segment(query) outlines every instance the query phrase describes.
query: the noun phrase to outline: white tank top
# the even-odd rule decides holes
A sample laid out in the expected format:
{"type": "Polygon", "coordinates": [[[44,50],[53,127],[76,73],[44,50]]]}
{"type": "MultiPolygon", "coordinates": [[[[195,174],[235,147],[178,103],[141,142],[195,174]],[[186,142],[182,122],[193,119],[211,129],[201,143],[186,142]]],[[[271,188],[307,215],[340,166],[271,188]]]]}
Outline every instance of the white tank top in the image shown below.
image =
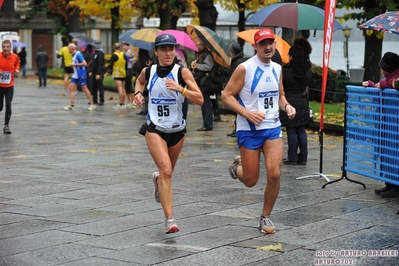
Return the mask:
{"type": "Polygon", "coordinates": [[[157,65],[153,65],[151,66],[149,79],[147,87],[149,92],[148,112],[147,119],[156,125],[156,129],[166,133],[170,133],[179,131],[185,129],[185,121],[183,118],[182,105],[185,97],[176,91],[168,90],[166,87],[166,78],[170,78],[178,83],[178,74],[180,66],[176,64],[171,71],[165,78],[160,78],[156,72],[157,65]]]}
{"type": "Polygon", "coordinates": [[[279,118],[279,84],[281,72],[281,66],[274,62],[267,64],[260,61],[256,55],[241,64],[245,67],[246,71],[244,83],[244,86],[238,95],[239,97],[238,101],[243,106],[249,110],[253,111],[258,110],[265,113],[265,118],[258,127],[256,126],[244,117],[240,115],[237,116],[237,130],[252,131],[275,128],[281,125],[279,118]]]}

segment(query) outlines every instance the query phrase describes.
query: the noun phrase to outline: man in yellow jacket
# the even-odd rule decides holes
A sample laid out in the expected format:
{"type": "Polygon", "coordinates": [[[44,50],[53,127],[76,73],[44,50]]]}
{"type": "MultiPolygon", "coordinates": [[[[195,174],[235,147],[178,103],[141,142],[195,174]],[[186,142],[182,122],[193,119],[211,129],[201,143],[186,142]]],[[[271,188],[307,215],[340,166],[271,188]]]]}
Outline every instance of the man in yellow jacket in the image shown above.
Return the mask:
{"type": "Polygon", "coordinates": [[[126,93],[125,90],[126,68],[126,61],[124,53],[121,49],[121,47],[120,43],[115,43],[114,45],[114,49],[115,51],[111,57],[110,61],[110,65],[108,71],[108,75],[112,70],[112,76],[113,78],[118,91],[119,100],[119,104],[114,107],[115,111],[116,110],[126,109],[125,102],[126,93]]]}
{"type": "MultiPolygon", "coordinates": [[[[56,50],[57,58],[61,58],[62,57],[64,68],[64,92],[66,96],[69,90],[68,88],[69,84],[69,75],[74,73],[72,66],[71,68],[72,58],[72,54],[69,52],[68,47],[69,46],[65,46],[61,48],[60,51],[56,50]]],[[[69,43],[72,43],[70,40],[69,43]]]]}

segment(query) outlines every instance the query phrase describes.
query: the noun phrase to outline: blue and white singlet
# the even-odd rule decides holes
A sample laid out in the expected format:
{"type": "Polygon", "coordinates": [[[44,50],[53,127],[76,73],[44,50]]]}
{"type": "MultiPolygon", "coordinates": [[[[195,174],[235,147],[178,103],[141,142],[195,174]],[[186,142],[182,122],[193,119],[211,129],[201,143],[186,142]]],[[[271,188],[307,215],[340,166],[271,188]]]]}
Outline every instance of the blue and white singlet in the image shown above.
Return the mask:
{"type": "Polygon", "coordinates": [[[281,125],[279,118],[279,86],[281,71],[281,66],[274,62],[269,63],[269,64],[261,62],[256,55],[241,64],[245,67],[246,71],[244,86],[238,95],[238,102],[247,109],[252,111],[259,110],[266,114],[265,118],[258,127],[256,126],[244,117],[238,114],[237,119],[237,131],[243,130],[246,131],[252,131],[275,128],[281,125]]]}
{"type": "MultiPolygon", "coordinates": [[[[75,66],[77,65],[73,66],[74,72],[71,78],[78,79],[81,77],[86,77],[86,67],[84,66],[75,66]]],[[[77,51],[72,56],[72,62],[75,64],[81,63],[85,60],[81,52],[77,51]]]]}
{"type": "Polygon", "coordinates": [[[185,121],[183,118],[182,106],[185,97],[178,92],[166,88],[166,78],[169,78],[179,83],[178,79],[179,65],[175,64],[170,73],[165,78],[160,78],[156,72],[157,65],[151,65],[150,74],[147,87],[149,92],[148,114],[147,119],[157,126],[156,128],[161,131],[167,133],[179,132],[185,128],[185,121]]]}

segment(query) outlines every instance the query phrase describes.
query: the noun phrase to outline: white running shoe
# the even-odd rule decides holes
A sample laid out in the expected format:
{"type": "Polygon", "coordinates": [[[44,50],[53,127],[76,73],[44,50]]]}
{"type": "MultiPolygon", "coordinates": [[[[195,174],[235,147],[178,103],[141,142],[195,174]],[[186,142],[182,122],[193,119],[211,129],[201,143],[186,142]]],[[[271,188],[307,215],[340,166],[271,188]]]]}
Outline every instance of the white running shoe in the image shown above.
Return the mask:
{"type": "Polygon", "coordinates": [[[114,107],[112,108],[115,110],[123,110],[127,108],[125,107],[127,106],[118,104],[114,107]]]}
{"type": "Polygon", "coordinates": [[[159,203],[160,203],[160,199],[159,196],[157,180],[159,175],[159,172],[154,172],[152,175],[152,177],[154,185],[154,190],[153,194],[156,202],[159,203]]]}
{"type": "Polygon", "coordinates": [[[179,229],[176,223],[176,221],[173,217],[169,217],[165,222],[165,230],[166,234],[172,233],[179,232],[179,229]]]}
{"type": "Polygon", "coordinates": [[[126,108],[129,109],[135,109],[136,108],[134,104],[133,106],[133,103],[130,103],[126,105],[126,108]]]}
{"type": "Polygon", "coordinates": [[[271,218],[262,215],[260,219],[259,226],[260,231],[263,233],[268,234],[272,234],[276,232],[276,228],[273,223],[270,219],[271,218]]]}
{"type": "Polygon", "coordinates": [[[92,105],[87,109],[90,111],[92,111],[96,109],[96,105],[92,104],[94,105],[92,105]]]}
{"type": "Polygon", "coordinates": [[[75,109],[75,107],[70,105],[63,108],[65,109],[63,110],[70,111],[75,109]]]}

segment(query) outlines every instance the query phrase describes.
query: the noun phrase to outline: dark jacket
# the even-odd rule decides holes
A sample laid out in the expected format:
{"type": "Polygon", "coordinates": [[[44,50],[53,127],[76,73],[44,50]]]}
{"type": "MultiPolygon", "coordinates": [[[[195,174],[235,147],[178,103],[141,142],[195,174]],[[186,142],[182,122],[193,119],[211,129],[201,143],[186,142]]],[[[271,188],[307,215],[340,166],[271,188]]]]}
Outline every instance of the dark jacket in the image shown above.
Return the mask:
{"type": "Polygon", "coordinates": [[[243,52],[238,53],[235,57],[231,59],[231,62],[229,70],[229,78],[230,78],[234,71],[238,66],[240,64],[247,60],[242,57],[244,56],[243,52]]]}
{"type": "Polygon", "coordinates": [[[102,49],[96,49],[95,52],[91,65],[92,76],[93,75],[103,75],[104,73],[104,53],[102,49]]]}
{"type": "Polygon", "coordinates": [[[40,46],[39,44],[38,51],[35,56],[35,60],[37,64],[37,69],[47,69],[47,65],[49,60],[49,56],[48,56],[47,52],[44,51],[44,48],[41,44],[40,46]]]}
{"type": "Polygon", "coordinates": [[[287,100],[296,110],[296,115],[293,119],[289,119],[285,111],[280,111],[280,118],[282,126],[289,127],[295,127],[304,125],[308,124],[310,120],[309,115],[309,108],[307,91],[307,87],[309,84],[312,77],[311,70],[308,63],[302,59],[297,61],[295,60],[284,66],[282,70],[283,74],[283,84],[284,88],[285,96],[287,100]]]}
{"type": "Polygon", "coordinates": [[[20,61],[20,65],[22,66],[26,65],[27,62],[26,59],[27,54],[25,48],[22,48],[22,49],[18,54],[20,61]]]}
{"type": "Polygon", "coordinates": [[[87,64],[86,69],[87,74],[91,72],[92,72],[92,61],[94,57],[93,50],[93,46],[89,45],[87,45],[86,50],[84,53],[82,53],[85,60],[87,64]]]}

